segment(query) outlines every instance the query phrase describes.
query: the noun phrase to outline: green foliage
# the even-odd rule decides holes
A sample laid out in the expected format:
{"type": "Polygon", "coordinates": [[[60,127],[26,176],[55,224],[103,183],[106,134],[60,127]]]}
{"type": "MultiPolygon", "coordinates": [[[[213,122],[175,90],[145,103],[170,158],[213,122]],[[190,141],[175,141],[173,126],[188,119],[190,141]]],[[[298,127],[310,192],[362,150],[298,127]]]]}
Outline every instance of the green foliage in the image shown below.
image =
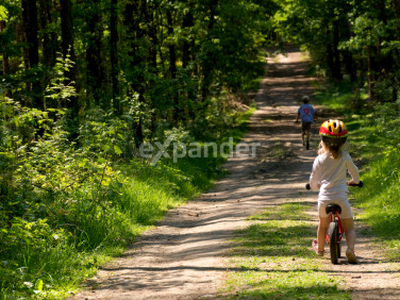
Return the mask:
{"type": "Polygon", "coordinates": [[[399,38],[399,16],[395,13],[399,8],[399,4],[391,1],[354,1],[348,0],[344,1],[330,0],[306,1],[291,0],[289,1],[275,1],[280,7],[273,16],[272,20],[275,30],[283,41],[293,42],[301,48],[309,51],[313,60],[317,75],[338,80],[348,77],[354,82],[358,81],[359,86],[368,86],[369,97],[383,101],[395,101],[399,93],[398,72],[399,66],[398,62],[399,38]]]}
{"type": "Polygon", "coordinates": [[[2,5],[0,5],[0,20],[4,20],[7,21],[8,17],[8,12],[6,8],[2,5]]]}
{"type": "Polygon", "coordinates": [[[365,112],[370,108],[371,102],[365,101],[368,97],[367,92],[363,89],[356,86],[358,85],[347,80],[345,80],[338,82],[333,81],[319,82],[314,82],[315,91],[314,96],[318,104],[322,105],[334,111],[339,116],[351,115],[353,111],[358,114],[361,114],[365,112]]]}
{"type": "Polygon", "coordinates": [[[214,37],[209,45],[212,50],[205,50],[213,52],[210,55],[217,53],[219,57],[213,71],[219,71],[218,77],[221,78],[221,83],[227,85],[230,89],[239,90],[243,89],[242,84],[263,74],[263,62],[259,60],[260,47],[258,45],[263,42],[263,37],[260,32],[263,15],[259,13],[264,12],[264,8],[260,5],[255,3],[239,1],[222,2],[218,15],[221,21],[216,24],[213,31],[214,37]]]}
{"type": "Polygon", "coordinates": [[[347,46],[352,50],[358,51],[359,53],[362,52],[364,56],[369,47],[372,47],[378,43],[385,35],[383,22],[377,19],[374,19],[367,15],[363,15],[356,18],[354,22],[353,30],[356,35],[348,40],[347,46]]]}
{"type": "Polygon", "coordinates": [[[0,198],[0,293],[3,297],[20,298],[62,298],[83,279],[93,274],[98,266],[111,256],[120,253],[137,235],[160,219],[167,210],[198,194],[224,173],[220,168],[228,153],[224,152],[211,157],[182,158],[177,161],[164,157],[154,165],[138,157],[138,146],[143,142],[162,142],[170,136],[172,141],[186,145],[195,142],[205,147],[210,141],[221,145],[231,135],[235,144],[246,129],[244,124],[250,115],[241,96],[256,86],[264,70],[260,54],[264,41],[262,33],[266,26],[268,12],[259,1],[221,1],[217,3],[206,1],[142,1],[137,5],[124,1],[118,3],[118,50],[111,46],[111,15],[108,1],[72,1],[72,15],[58,4],[53,6],[47,1],[31,2],[38,7],[38,24],[26,23],[20,2],[12,0],[0,5],[0,19],[8,15],[0,36],[2,74],[0,96],[0,198]],[[39,49],[21,37],[30,35],[38,25],[39,49]],[[28,63],[31,51],[39,52],[39,63],[33,67],[28,63]],[[72,29],[66,24],[64,20],[72,20],[72,29]],[[68,41],[69,53],[64,48],[68,41]],[[69,41],[62,40],[70,34],[69,41]],[[113,109],[117,102],[121,106],[113,109]]]}
{"type": "MultiPolygon", "coordinates": [[[[49,108],[44,111],[24,106],[2,94],[0,105],[2,113],[0,127],[0,153],[1,157],[0,174],[1,201],[0,206],[0,293],[5,297],[54,298],[67,296],[68,291],[76,288],[83,279],[93,275],[97,267],[112,256],[118,254],[144,230],[161,218],[167,210],[181,204],[211,185],[223,172],[218,169],[225,158],[221,155],[207,158],[183,158],[175,163],[170,159],[164,159],[153,165],[127,154],[132,144],[129,129],[133,121],[129,116],[115,117],[112,111],[108,112],[100,109],[91,109],[79,123],[79,137],[71,143],[70,134],[66,131],[68,118],[65,109],[49,108]]],[[[245,129],[243,125],[250,115],[236,112],[232,109],[229,117],[218,123],[225,134],[231,134],[238,141],[245,129]]],[[[49,99],[56,100],[51,106],[57,106],[63,95],[74,95],[73,89],[64,94],[65,88],[62,71],[59,78],[54,80],[47,91],[49,99]]],[[[170,135],[175,142],[188,143],[195,140],[188,129],[181,127],[165,131],[164,137],[170,135]]],[[[208,134],[221,137],[216,127],[208,130],[208,134]]],[[[213,140],[222,143],[222,137],[213,140]]],[[[56,68],[64,68],[62,62],[56,68]]],[[[136,109],[132,102],[132,109],[136,109]]]]}
{"type": "Polygon", "coordinates": [[[57,58],[56,63],[53,69],[53,74],[51,74],[50,82],[45,91],[46,95],[45,96],[44,108],[45,110],[48,106],[52,107],[63,108],[67,107],[66,102],[77,96],[76,90],[74,86],[75,82],[70,82],[68,77],[65,76],[71,69],[75,63],[71,59],[70,54],[63,58],[61,53],[59,53],[57,58]],[[48,98],[49,103],[45,103],[48,98]]]}

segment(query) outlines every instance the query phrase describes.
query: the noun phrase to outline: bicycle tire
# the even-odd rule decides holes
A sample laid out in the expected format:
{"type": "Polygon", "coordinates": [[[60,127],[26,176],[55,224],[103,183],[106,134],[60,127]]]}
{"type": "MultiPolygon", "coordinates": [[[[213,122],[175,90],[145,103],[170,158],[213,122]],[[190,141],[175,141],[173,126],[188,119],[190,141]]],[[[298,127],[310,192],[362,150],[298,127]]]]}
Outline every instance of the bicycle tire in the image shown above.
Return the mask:
{"type": "Polygon", "coordinates": [[[329,224],[329,240],[330,250],[331,262],[334,264],[338,264],[339,250],[338,240],[339,232],[338,224],[337,220],[333,221],[329,224]]]}
{"type": "Polygon", "coordinates": [[[338,258],[341,258],[341,239],[340,237],[341,233],[339,227],[339,221],[340,220],[336,219],[335,220],[337,224],[338,231],[337,232],[337,248],[338,258]]]}

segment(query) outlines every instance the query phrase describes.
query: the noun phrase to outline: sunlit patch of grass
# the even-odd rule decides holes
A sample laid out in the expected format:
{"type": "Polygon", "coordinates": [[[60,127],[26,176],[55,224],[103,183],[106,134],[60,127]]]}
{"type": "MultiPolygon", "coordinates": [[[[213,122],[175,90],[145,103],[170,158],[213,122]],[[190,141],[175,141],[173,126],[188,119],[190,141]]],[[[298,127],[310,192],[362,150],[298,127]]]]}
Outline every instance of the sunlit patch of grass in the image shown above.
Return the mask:
{"type": "Polygon", "coordinates": [[[264,122],[269,123],[274,123],[275,121],[276,120],[269,119],[265,119],[264,122]]]}
{"type": "Polygon", "coordinates": [[[268,209],[261,214],[251,216],[248,220],[271,220],[275,219],[280,218],[284,215],[286,220],[309,220],[310,216],[303,214],[304,210],[310,208],[311,204],[307,202],[292,202],[286,203],[281,204],[276,207],[271,207],[271,209],[268,209]]]}
{"type": "Polygon", "coordinates": [[[307,202],[290,202],[268,208],[264,213],[249,218],[253,223],[245,229],[237,232],[234,241],[234,246],[230,254],[229,269],[227,273],[226,288],[220,292],[224,298],[273,299],[305,299],[314,298],[335,299],[350,299],[349,292],[341,288],[342,280],[326,273],[311,248],[311,242],[316,233],[316,226],[304,212],[311,206],[307,202]]]}
{"type": "Polygon", "coordinates": [[[337,279],[326,275],[310,268],[305,268],[289,270],[285,269],[282,270],[274,268],[273,270],[246,271],[242,272],[233,280],[228,283],[236,288],[231,290],[235,295],[224,297],[227,299],[231,298],[254,299],[313,299],[317,298],[330,299],[350,299],[349,292],[343,291],[338,288],[339,283],[337,279]]]}
{"type": "Polygon", "coordinates": [[[358,217],[372,227],[373,233],[378,236],[379,245],[385,249],[385,253],[388,259],[392,261],[398,261],[400,258],[400,197],[400,188],[399,173],[400,155],[398,151],[394,150],[382,154],[367,166],[366,172],[361,176],[365,186],[361,189],[355,189],[352,193],[355,199],[356,204],[363,209],[363,213],[358,217]]]}
{"type": "Polygon", "coordinates": [[[348,115],[351,110],[355,110],[360,113],[365,107],[366,102],[365,98],[369,96],[364,92],[359,90],[355,87],[353,83],[344,80],[339,82],[326,82],[322,83],[318,82],[315,82],[315,91],[313,97],[317,103],[326,107],[336,112],[338,116],[348,115]]]}
{"type": "Polygon", "coordinates": [[[379,142],[379,138],[376,133],[376,126],[366,121],[364,117],[357,115],[353,115],[344,120],[346,125],[349,132],[348,141],[351,146],[350,150],[355,160],[363,159],[364,160],[369,161],[375,157],[377,153],[381,152],[381,145],[379,142]]]}
{"type": "Polygon", "coordinates": [[[241,256],[250,254],[251,255],[255,254],[265,256],[298,256],[303,257],[304,255],[308,256],[311,254],[308,248],[311,240],[315,234],[309,224],[303,221],[281,220],[271,220],[266,222],[253,224],[248,227],[245,232],[239,232],[239,234],[245,234],[242,239],[239,240],[243,248],[239,251],[241,256]],[[249,253],[245,250],[248,249],[249,253]]]}

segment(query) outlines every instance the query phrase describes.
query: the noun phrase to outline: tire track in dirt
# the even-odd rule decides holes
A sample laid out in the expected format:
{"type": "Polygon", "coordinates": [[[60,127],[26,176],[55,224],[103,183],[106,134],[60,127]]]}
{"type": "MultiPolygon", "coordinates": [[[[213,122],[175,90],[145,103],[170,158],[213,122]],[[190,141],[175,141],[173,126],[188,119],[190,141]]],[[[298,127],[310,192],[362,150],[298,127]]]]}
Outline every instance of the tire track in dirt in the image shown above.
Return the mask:
{"type": "MultiPolygon", "coordinates": [[[[288,49],[287,57],[281,55],[274,59],[269,59],[266,76],[261,83],[256,99],[258,109],[250,119],[250,131],[242,140],[246,143],[259,143],[255,157],[235,155],[224,166],[230,174],[215,184],[213,188],[198,198],[181,207],[171,210],[154,230],[147,231],[122,257],[117,259],[98,272],[98,276],[89,282],[85,290],[73,298],[78,299],[203,299],[218,298],[218,287],[222,285],[226,274],[224,255],[230,247],[228,240],[233,237],[234,231],[246,227],[248,223],[245,218],[291,199],[298,199],[300,194],[307,196],[302,201],[315,203],[315,195],[303,191],[316,151],[305,151],[301,144],[299,125],[294,124],[300,96],[312,93],[311,83],[313,79],[306,76],[307,62],[301,59],[302,55],[294,49],[288,49]]],[[[382,287],[370,283],[364,287],[363,280],[368,276],[376,279],[386,275],[384,280],[393,282],[394,273],[383,270],[392,266],[376,263],[382,260],[370,253],[368,240],[359,240],[366,250],[358,252],[362,257],[362,264],[355,266],[343,264],[336,266],[330,265],[328,257],[324,258],[328,274],[344,276],[348,287],[355,290],[355,296],[368,295],[370,290],[376,290],[378,294],[383,292],[382,287]]],[[[399,296],[399,289],[393,289],[391,294],[399,296]]],[[[313,212],[316,221],[316,206],[313,212]]],[[[315,136],[313,142],[318,142],[315,136]]]]}

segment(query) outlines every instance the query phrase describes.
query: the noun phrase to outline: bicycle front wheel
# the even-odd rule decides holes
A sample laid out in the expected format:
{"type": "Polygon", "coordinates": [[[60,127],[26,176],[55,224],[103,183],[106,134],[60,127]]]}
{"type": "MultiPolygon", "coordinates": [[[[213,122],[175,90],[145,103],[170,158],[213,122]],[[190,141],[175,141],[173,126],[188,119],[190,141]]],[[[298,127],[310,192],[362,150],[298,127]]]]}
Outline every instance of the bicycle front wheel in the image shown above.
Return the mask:
{"type": "Polygon", "coordinates": [[[340,247],[338,243],[339,235],[339,228],[337,220],[333,221],[329,224],[329,239],[330,251],[331,261],[334,265],[338,263],[338,258],[340,255],[340,247]]]}

